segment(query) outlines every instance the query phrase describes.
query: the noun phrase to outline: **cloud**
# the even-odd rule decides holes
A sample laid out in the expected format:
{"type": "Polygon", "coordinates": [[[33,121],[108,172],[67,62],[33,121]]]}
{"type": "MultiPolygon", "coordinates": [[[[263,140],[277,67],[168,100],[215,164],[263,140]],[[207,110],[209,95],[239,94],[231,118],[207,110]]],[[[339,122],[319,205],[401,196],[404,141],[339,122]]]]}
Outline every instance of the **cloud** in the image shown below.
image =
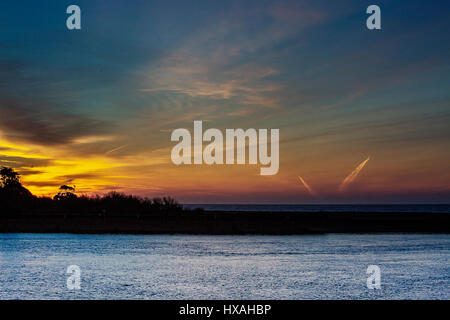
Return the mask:
{"type": "Polygon", "coordinates": [[[41,174],[45,172],[37,170],[31,170],[23,169],[19,171],[19,174],[23,176],[30,175],[41,174]]]}
{"type": "Polygon", "coordinates": [[[30,157],[30,158],[18,156],[13,156],[1,155],[0,153],[0,165],[2,166],[6,166],[13,167],[17,169],[25,168],[40,167],[44,167],[49,166],[53,164],[53,160],[49,159],[45,159],[35,158],[30,157]]]}
{"type": "Polygon", "coordinates": [[[57,176],[54,178],[60,181],[64,181],[66,183],[72,183],[76,180],[81,179],[92,179],[94,180],[105,176],[102,175],[93,173],[80,173],[78,174],[74,174],[57,176]]]}
{"type": "Polygon", "coordinates": [[[191,97],[206,97],[225,100],[234,99],[237,105],[247,105],[259,107],[260,111],[271,112],[281,109],[280,98],[283,86],[272,79],[281,73],[274,65],[273,55],[278,53],[281,49],[276,47],[288,40],[294,38],[310,27],[325,21],[326,17],[322,10],[315,9],[302,2],[286,2],[281,5],[257,6],[250,9],[239,6],[211,17],[205,21],[205,27],[189,35],[170,53],[158,63],[151,62],[147,70],[149,80],[137,90],[151,93],[162,92],[176,92],[185,94],[191,97]],[[259,30],[254,30],[257,25],[259,30]]]}
{"type": "Polygon", "coordinates": [[[139,91],[152,93],[159,92],[176,92],[183,93],[191,97],[208,97],[216,99],[224,99],[237,98],[243,104],[252,105],[270,108],[279,108],[279,98],[275,95],[281,87],[267,82],[267,78],[277,72],[270,68],[266,68],[258,66],[239,66],[239,68],[247,68],[250,72],[243,73],[238,69],[226,70],[222,70],[218,67],[212,66],[206,68],[187,70],[181,66],[185,64],[189,64],[190,57],[186,56],[185,61],[180,63],[180,65],[169,57],[165,63],[168,67],[164,66],[149,72],[155,75],[156,80],[152,80],[151,87],[138,89],[139,91]]]}
{"type": "Polygon", "coordinates": [[[26,181],[26,185],[27,187],[31,186],[38,187],[56,187],[61,186],[61,182],[57,181],[26,181]]]}
{"type": "Polygon", "coordinates": [[[103,135],[107,135],[112,128],[111,124],[105,121],[94,119],[86,116],[63,112],[55,111],[51,109],[43,107],[41,108],[38,103],[32,108],[22,107],[19,101],[0,101],[0,130],[5,138],[9,140],[25,142],[38,145],[44,145],[48,146],[66,144],[73,142],[83,137],[103,135]]]}

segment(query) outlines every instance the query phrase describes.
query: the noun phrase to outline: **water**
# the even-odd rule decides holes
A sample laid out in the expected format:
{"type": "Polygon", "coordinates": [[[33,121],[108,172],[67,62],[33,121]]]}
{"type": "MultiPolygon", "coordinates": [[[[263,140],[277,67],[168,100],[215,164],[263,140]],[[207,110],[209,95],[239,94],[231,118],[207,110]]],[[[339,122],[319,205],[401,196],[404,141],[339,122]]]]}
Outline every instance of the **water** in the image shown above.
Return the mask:
{"type": "Polygon", "coordinates": [[[344,235],[282,236],[203,236],[181,235],[83,235],[61,234],[0,234],[0,299],[7,299],[450,299],[450,235],[344,235]],[[381,290],[369,290],[366,286],[366,268],[373,263],[381,268],[381,290]],[[66,288],[67,267],[74,264],[81,268],[81,291],[71,291],[66,288]]]}
{"type": "Polygon", "coordinates": [[[318,204],[310,205],[279,205],[237,204],[187,204],[183,206],[190,209],[201,208],[208,211],[238,211],[275,212],[397,212],[412,213],[416,212],[421,213],[425,212],[436,213],[450,213],[450,204],[410,204],[406,205],[402,204],[393,204],[389,205],[383,204],[373,205],[362,204],[354,205],[316,205],[318,204]]]}

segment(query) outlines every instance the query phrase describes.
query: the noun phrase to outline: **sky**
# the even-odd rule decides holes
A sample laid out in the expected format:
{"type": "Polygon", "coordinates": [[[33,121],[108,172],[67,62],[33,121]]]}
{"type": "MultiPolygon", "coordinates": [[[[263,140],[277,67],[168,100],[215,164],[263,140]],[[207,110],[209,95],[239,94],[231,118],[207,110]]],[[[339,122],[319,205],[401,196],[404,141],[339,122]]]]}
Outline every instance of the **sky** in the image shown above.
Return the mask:
{"type": "Polygon", "coordinates": [[[116,191],[151,197],[170,195],[185,203],[450,203],[450,3],[439,1],[320,1],[170,1],[128,1],[70,0],[28,1],[19,0],[3,3],[0,13],[0,166],[12,167],[20,173],[22,182],[34,195],[53,196],[62,184],[76,185],[77,193],[92,195],[116,191]],[[280,167],[277,175],[261,176],[256,165],[174,165],[171,160],[171,132],[179,127],[193,130],[193,120],[202,120],[204,128],[259,128],[280,129],[280,167]],[[68,30],[66,8],[74,3],[81,8],[81,30],[68,30]],[[381,8],[381,30],[368,30],[366,8],[374,3],[381,8]]]}

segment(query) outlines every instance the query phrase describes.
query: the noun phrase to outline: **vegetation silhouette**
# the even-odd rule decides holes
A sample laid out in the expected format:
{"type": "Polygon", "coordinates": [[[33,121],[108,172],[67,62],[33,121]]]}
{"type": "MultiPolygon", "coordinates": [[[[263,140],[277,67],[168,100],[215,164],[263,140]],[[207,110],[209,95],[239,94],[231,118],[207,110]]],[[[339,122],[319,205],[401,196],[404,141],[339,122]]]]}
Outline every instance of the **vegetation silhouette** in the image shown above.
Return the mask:
{"type": "Polygon", "coordinates": [[[66,185],[62,185],[59,189],[60,191],[55,195],[53,199],[55,200],[59,200],[76,199],[77,197],[75,193],[75,186],[71,187],[66,185]]]}
{"type": "Polygon", "coordinates": [[[450,215],[446,213],[413,213],[385,212],[381,213],[353,212],[342,213],[332,212],[281,212],[209,211],[184,209],[179,203],[169,197],[151,199],[115,192],[111,192],[102,196],[77,196],[75,186],[61,185],[55,197],[37,197],[20,184],[20,175],[11,168],[3,167],[0,171],[0,233],[9,232],[56,233],[88,233],[103,234],[107,233],[144,234],[271,234],[281,235],[337,233],[404,232],[450,233],[450,215]]]}
{"type": "Polygon", "coordinates": [[[171,197],[157,198],[152,199],[119,193],[114,191],[102,196],[77,196],[75,192],[75,186],[63,185],[59,187],[59,192],[52,198],[35,196],[20,183],[20,175],[11,168],[5,167],[0,168],[0,206],[2,215],[34,214],[49,215],[64,215],[66,218],[68,215],[103,216],[105,217],[109,215],[118,216],[129,216],[144,217],[144,216],[170,212],[182,212],[184,207],[171,197]]]}

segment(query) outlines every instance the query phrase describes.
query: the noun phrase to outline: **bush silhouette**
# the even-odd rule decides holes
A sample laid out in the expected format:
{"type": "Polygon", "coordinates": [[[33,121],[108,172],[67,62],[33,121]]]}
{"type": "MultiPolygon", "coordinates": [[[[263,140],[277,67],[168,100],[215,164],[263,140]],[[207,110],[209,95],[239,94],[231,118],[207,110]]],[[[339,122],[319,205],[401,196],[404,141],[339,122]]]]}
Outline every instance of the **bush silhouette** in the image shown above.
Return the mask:
{"type": "Polygon", "coordinates": [[[0,168],[0,201],[3,215],[20,214],[61,215],[65,217],[72,215],[83,216],[99,216],[103,217],[114,216],[134,216],[138,218],[162,213],[177,212],[183,211],[183,208],[177,201],[170,197],[156,198],[152,199],[119,193],[114,191],[102,196],[77,196],[75,193],[75,186],[64,185],[60,186],[58,192],[53,198],[43,197],[36,197],[20,183],[20,175],[11,168],[5,167],[0,168]]]}

